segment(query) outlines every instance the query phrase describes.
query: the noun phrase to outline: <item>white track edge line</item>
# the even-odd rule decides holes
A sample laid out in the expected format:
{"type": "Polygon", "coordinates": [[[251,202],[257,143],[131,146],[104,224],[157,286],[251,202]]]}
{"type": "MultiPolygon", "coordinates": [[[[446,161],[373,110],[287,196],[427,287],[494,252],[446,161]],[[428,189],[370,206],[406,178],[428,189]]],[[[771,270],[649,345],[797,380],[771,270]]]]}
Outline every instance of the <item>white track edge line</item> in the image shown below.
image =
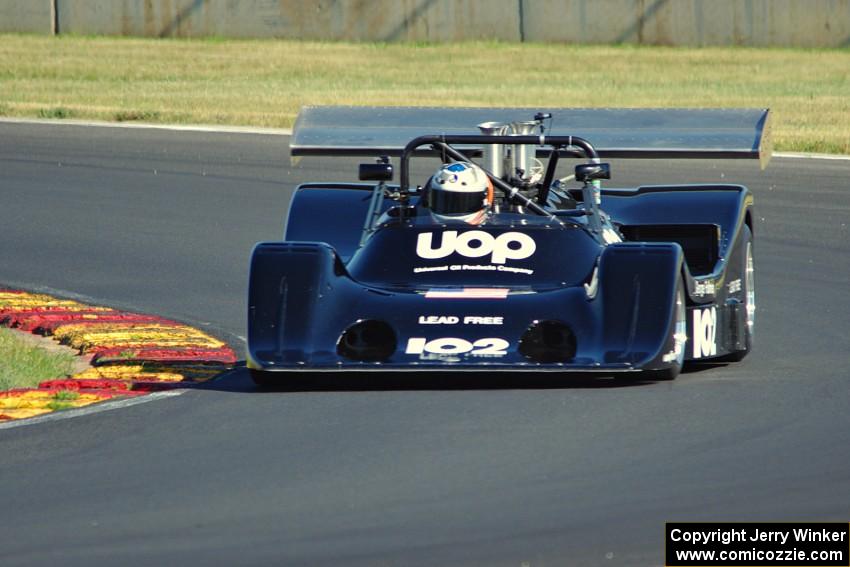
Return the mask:
{"type": "Polygon", "coordinates": [[[165,124],[134,123],[120,122],[92,121],[65,119],[59,120],[0,117],[0,123],[50,125],[61,125],[91,127],[137,129],[152,129],[176,131],[219,133],[257,134],[262,135],[288,136],[292,135],[292,129],[282,128],[268,128],[237,126],[211,125],[187,125],[165,124]]]}
{"type": "MultiPolygon", "coordinates": [[[[284,136],[292,136],[292,129],[284,128],[269,128],[215,125],[192,125],[158,124],[76,120],[72,119],[39,119],[0,117],[0,123],[51,125],[67,125],[89,127],[120,128],[133,129],[154,129],[174,131],[217,133],[233,133],[267,135],[284,136]]],[[[838,160],[850,161],[850,155],[795,152],[774,152],[771,156],[780,158],[838,160]]]]}
{"type": "Polygon", "coordinates": [[[838,154],[823,154],[811,153],[789,152],[774,152],[772,157],[796,159],[812,159],[835,160],[841,160],[846,161],[850,160],[850,156],[838,154]]]}
{"type": "Polygon", "coordinates": [[[172,390],[174,391],[156,392],[133,398],[108,402],[103,402],[80,408],[56,411],[49,414],[0,423],[0,430],[72,418],[128,407],[158,400],[182,395],[187,390],[172,390]]]}

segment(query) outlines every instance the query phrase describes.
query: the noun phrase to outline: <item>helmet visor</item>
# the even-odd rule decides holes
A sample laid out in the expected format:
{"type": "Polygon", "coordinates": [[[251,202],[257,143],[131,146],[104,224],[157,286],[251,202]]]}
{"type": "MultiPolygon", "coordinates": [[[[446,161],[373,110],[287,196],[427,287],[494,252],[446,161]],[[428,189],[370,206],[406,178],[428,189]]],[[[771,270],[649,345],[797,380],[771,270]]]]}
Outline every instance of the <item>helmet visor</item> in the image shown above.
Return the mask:
{"type": "Polygon", "coordinates": [[[457,215],[474,213],[484,208],[487,192],[486,190],[468,192],[448,191],[433,189],[428,194],[429,207],[435,214],[448,215],[457,214],[457,215]]]}

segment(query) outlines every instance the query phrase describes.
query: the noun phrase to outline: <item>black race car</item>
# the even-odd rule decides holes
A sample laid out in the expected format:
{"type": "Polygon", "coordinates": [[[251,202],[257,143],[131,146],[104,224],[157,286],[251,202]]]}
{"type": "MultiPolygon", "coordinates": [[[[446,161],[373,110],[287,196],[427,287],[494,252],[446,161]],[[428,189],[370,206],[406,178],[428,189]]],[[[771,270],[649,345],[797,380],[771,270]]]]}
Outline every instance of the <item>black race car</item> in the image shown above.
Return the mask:
{"type": "Polygon", "coordinates": [[[251,259],[248,322],[248,365],[257,384],[272,384],[294,371],[504,371],[595,372],[658,379],[674,379],[686,361],[738,361],[752,349],[755,304],[753,258],[753,196],[744,186],[731,184],[647,186],[629,189],[602,189],[601,181],[611,176],[604,158],[753,158],[766,165],[770,155],[768,110],[548,109],[535,113],[526,109],[307,107],[299,114],[291,142],[291,156],[374,156],[377,161],[360,165],[359,183],[305,183],[295,189],[282,241],[257,243],[251,259]],[[447,221],[427,208],[428,185],[414,186],[410,180],[411,158],[436,155],[444,163],[473,161],[485,171],[496,193],[492,209],[479,225],[447,221]],[[561,177],[566,160],[579,158],[573,175],[561,177]],[[392,156],[398,157],[399,184],[393,184],[392,156]]]}

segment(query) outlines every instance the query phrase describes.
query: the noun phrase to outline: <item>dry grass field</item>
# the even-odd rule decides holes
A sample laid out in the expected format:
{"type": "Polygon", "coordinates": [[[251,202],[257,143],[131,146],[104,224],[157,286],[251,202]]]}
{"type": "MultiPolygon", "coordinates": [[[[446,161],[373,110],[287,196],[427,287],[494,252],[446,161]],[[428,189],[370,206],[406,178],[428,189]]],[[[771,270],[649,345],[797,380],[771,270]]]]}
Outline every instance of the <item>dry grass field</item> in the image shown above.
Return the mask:
{"type": "Polygon", "coordinates": [[[290,127],[300,107],[306,104],[573,107],[772,107],[776,148],[782,150],[850,154],[850,49],[826,50],[731,48],[675,48],[488,43],[425,44],[360,44],[281,41],[180,40],[0,35],[0,115],[32,117],[290,127]]]}

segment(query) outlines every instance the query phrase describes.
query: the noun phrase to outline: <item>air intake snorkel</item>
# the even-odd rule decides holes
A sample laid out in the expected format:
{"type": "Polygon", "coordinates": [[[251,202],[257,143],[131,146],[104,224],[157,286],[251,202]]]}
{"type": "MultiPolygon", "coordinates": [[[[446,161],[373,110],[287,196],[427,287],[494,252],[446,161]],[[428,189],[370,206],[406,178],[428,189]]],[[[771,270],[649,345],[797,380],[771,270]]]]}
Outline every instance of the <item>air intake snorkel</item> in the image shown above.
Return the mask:
{"type": "MultiPolygon", "coordinates": [[[[483,146],[483,157],[484,167],[493,175],[501,179],[505,179],[505,146],[500,144],[489,144],[483,146]]],[[[498,122],[487,122],[477,125],[482,134],[489,136],[504,136],[508,125],[498,122]]]]}
{"type": "MultiPolygon", "coordinates": [[[[536,152],[536,147],[532,144],[515,144],[510,147],[511,171],[513,175],[513,180],[521,185],[529,185],[533,180],[532,165],[536,152]]],[[[540,126],[539,121],[521,121],[510,123],[511,135],[518,136],[528,136],[533,135],[540,126]]]]}
{"type": "MultiPolygon", "coordinates": [[[[503,143],[483,145],[483,165],[490,173],[499,178],[521,188],[528,188],[540,180],[541,173],[536,165],[536,145],[525,143],[503,143]]],[[[533,120],[506,123],[498,122],[485,122],[477,125],[483,135],[497,137],[527,137],[537,135],[542,137],[544,130],[542,122],[545,118],[551,118],[551,114],[538,113],[533,120]]]]}

